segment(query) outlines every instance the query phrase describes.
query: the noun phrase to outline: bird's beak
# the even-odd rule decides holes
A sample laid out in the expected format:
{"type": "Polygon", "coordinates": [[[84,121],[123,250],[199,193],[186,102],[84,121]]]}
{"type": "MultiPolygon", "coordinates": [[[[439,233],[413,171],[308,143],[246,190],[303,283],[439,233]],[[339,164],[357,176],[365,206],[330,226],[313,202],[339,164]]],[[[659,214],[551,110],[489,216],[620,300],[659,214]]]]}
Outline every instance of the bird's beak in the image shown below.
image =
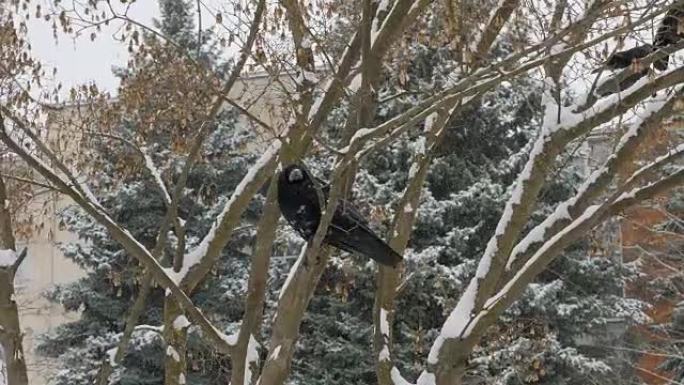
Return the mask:
{"type": "Polygon", "coordinates": [[[289,173],[288,178],[288,179],[290,183],[298,182],[304,179],[304,177],[303,173],[301,169],[295,168],[289,173]]]}

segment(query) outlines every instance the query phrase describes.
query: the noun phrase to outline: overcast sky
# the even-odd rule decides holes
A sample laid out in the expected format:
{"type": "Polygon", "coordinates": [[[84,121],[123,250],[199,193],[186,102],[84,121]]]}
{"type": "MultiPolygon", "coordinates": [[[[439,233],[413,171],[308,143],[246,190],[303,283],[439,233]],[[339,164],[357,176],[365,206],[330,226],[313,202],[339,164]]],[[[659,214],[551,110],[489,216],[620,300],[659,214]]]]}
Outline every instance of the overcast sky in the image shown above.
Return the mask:
{"type": "MultiPolygon", "coordinates": [[[[114,92],[118,82],[112,73],[112,66],[125,64],[128,57],[125,45],[114,40],[112,35],[121,24],[113,24],[104,28],[102,33],[94,41],[90,40],[90,30],[77,38],[60,34],[58,41],[54,40],[51,24],[38,19],[32,19],[29,25],[28,37],[33,49],[33,54],[50,69],[47,73],[51,73],[51,68],[55,66],[58,70],[55,82],[62,82],[63,89],[67,90],[74,85],[95,81],[100,89],[103,89],[114,92]]],[[[153,17],[158,17],[159,13],[156,0],[140,0],[132,5],[129,15],[136,19],[149,25],[153,17]]]]}

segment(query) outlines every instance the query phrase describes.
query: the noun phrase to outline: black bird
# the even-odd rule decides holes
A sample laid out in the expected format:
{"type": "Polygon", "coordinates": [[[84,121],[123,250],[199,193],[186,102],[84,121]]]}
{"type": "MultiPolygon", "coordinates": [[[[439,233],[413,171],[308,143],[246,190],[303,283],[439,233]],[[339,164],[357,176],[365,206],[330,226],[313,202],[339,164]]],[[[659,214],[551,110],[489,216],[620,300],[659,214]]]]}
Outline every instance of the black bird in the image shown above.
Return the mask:
{"type": "MultiPolygon", "coordinates": [[[[661,22],[656,33],[654,45],[658,49],[662,49],[679,42],[684,36],[684,23],[680,22],[683,17],[684,19],[684,1],[669,10],[661,22]]],[[[654,67],[661,71],[668,69],[669,56],[667,56],[654,62],[654,67]]]]}
{"type": "Polygon", "coordinates": [[[619,69],[626,68],[631,65],[637,64],[638,60],[648,55],[654,51],[653,45],[645,44],[624,51],[618,52],[610,56],[605,65],[608,69],[614,70],[619,69]]]}
{"type": "MultiPolygon", "coordinates": [[[[283,169],[279,175],[278,184],[278,202],[284,217],[295,230],[305,239],[309,241],[313,238],[320,222],[321,216],[321,208],[327,201],[329,189],[325,189],[319,182],[304,166],[293,164],[283,169]]],[[[374,233],[368,226],[368,222],[349,201],[340,200],[324,239],[325,243],[351,253],[355,252],[371,258],[384,265],[395,266],[402,260],[402,256],[395,251],[374,233]]]]}
{"type": "Polygon", "coordinates": [[[596,93],[602,97],[624,90],[630,87],[643,77],[649,74],[649,67],[641,65],[640,60],[654,51],[654,47],[649,44],[645,44],[624,51],[618,52],[610,56],[604,66],[611,70],[616,70],[630,67],[632,73],[628,75],[621,80],[616,77],[607,80],[597,88],[596,93]]]}

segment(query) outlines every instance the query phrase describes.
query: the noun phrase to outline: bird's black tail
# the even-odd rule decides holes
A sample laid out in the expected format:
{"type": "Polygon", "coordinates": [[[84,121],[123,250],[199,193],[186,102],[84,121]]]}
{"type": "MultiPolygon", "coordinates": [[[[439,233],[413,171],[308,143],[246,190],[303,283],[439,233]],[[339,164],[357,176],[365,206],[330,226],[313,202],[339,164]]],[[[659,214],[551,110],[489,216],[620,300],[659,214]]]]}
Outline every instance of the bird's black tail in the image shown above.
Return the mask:
{"type": "Polygon", "coordinates": [[[358,253],[373,259],[378,263],[389,266],[394,267],[402,260],[402,256],[376,235],[369,229],[363,226],[359,226],[347,231],[332,227],[328,240],[331,245],[352,253],[358,253]]]}

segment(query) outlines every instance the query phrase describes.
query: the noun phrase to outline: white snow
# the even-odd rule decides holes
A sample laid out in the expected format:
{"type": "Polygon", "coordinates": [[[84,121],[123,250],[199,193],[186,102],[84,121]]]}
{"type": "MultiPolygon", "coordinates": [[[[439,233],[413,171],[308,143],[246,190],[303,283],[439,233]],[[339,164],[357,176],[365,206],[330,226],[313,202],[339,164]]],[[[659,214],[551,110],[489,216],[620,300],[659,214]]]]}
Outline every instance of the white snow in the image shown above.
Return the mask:
{"type": "Polygon", "coordinates": [[[304,36],[301,42],[301,47],[305,49],[307,49],[311,48],[312,44],[312,41],[309,35],[308,34],[304,36]]]}
{"type": "Polygon", "coordinates": [[[616,202],[617,202],[629,199],[635,198],[636,194],[640,189],[641,188],[634,188],[621,194],[616,200],[616,202]]]}
{"type": "Polygon", "coordinates": [[[277,345],[269,357],[269,360],[274,360],[278,359],[280,350],[281,350],[281,345],[277,345]]]}
{"type": "Polygon", "coordinates": [[[394,366],[391,370],[390,375],[391,375],[391,379],[394,385],[413,385],[405,379],[403,377],[400,373],[398,369],[394,366]]]}
{"type": "MultiPolygon", "coordinates": [[[[318,111],[319,111],[324,98],[324,96],[322,95],[317,95],[313,103],[308,116],[309,120],[313,118],[318,111]]],[[[324,87],[325,90],[329,90],[330,86],[333,82],[333,81],[329,79],[325,82],[328,83],[324,87]]]]}
{"type": "Polygon", "coordinates": [[[217,334],[221,337],[221,339],[229,345],[234,347],[237,343],[239,335],[239,331],[232,334],[228,335],[225,334],[217,330],[216,329],[217,334]]]}
{"type": "Polygon", "coordinates": [[[487,24],[484,25],[479,28],[475,28],[475,35],[470,39],[471,43],[469,48],[471,52],[476,53],[478,44],[479,45],[482,38],[482,33],[487,27],[487,26],[491,25],[498,9],[502,7],[505,0],[499,0],[498,4],[493,8],[489,16],[487,24]]]}
{"type": "Polygon", "coordinates": [[[357,73],[354,77],[351,82],[350,81],[349,88],[350,92],[355,93],[361,88],[362,82],[362,77],[361,73],[357,73]]]}
{"type": "Polygon", "coordinates": [[[443,325],[440,333],[431,347],[428,357],[428,364],[437,364],[440,351],[443,344],[446,339],[460,337],[463,333],[470,319],[475,303],[476,294],[479,286],[477,276],[470,281],[470,282],[464,293],[460,297],[456,307],[452,311],[443,325]]]}
{"type": "Polygon", "coordinates": [[[512,193],[506,204],[504,211],[497,225],[495,235],[491,237],[480,261],[478,267],[476,274],[476,278],[484,278],[490,269],[492,257],[498,252],[498,241],[497,237],[503,234],[509,225],[513,215],[513,206],[521,203],[524,186],[524,182],[530,179],[535,160],[543,151],[545,140],[543,133],[536,141],[532,149],[528,160],[524,168],[518,176],[512,193]]]}
{"type": "Polygon", "coordinates": [[[306,256],[307,245],[306,244],[301,247],[300,255],[292,266],[279,294],[279,298],[280,300],[287,289],[290,283],[299,267],[306,256]]]}
{"type": "Polygon", "coordinates": [[[177,351],[170,345],[168,345],[166,351],[166,355],[171,357],[174,361],[179,362],[180,362],[180,357],[177,351]]]}
{"type": "Polygon", "coordinates": [[[258,172],[262,170],[276,155],[281,145],[281,141],[274,141],[269,147],[249,170],[232,193],[231,197],[225,205],[222,211],[217,217],[208,233],[196,247],[188,252],[184,257],[182,267],[178,273],[169,268],[165,269],[167,273],[173,280],[178,285],[194,265],[201,263],[202,259],[206,254],[210,244],[213,242],[217,230],[226,214],[230,211],[238,197],[242,194],[247,185],[254,181],[258,172]]]}
{"type": "Polygon", "coordinates": [[[359,128],[355,133],[350,140],[350,144],[355,142],[374,132],[376,130],[373,128],[359,128]]]}
{"type": "Polygon", "coordinates": [[[575,197],[567,201],[560,203],[552,214],[545,218],[543,222],[533,228],[512,250],[506,266],[506,270],[509,271],[519,255],[528,251],[529,247],[536,243],[543,242],[546,232],[550,229],[558,222],[565,219],[572,219],[568,210],[569,207],[576,202],[577,195],[575,197]]]}
{"type": "Polygon", "coordinates": [[[108,361],[111,368],[114,368],[118,366],[118,365],[115,360],[116,355],[118,351],[118,346],[107,350],[108,361]]]}
{"type": "Polygon", "coordinates": [[[91,201],[94,206],[98,208],[102,211],[105,211],[103,207],[101,205],[96,197],[88,187],[86,183],[81,183],[80,186],[83,191],[84,191],[85,195],[86,198],[91,201]]]}
{"type": "Polygon", "coordinates": [[[390,328],[388,318],[388,311],[381,306],[379,316],[379,322],[380,332],[383,336],[384,342],[383,347],[379,353],[378,358],[379,361],[390,361],[390,354],[389,349],[386,343],[389,341],[390,328]]]}
{"type": "Polygon", "coordinates": [[[259,345],[254,336],[250,334],[250,338],[248,343],[246,356],[245,361],[245,368],[244,385],[250,385],[253,373],[253,369],[258,365],[258,358],[259,360],[258,349],[259,345]]]}
{"type": "Polygon", "coordinates": [[[171,202],[171,198],[169,194],[161,177],[161,175],[158,169],[155,165],[151,157],[148,152],[147,148],[143,146],[140,149],[144,159],[146,167],[151,174],[155,180],[162,192],[164,199],[167,203],[171,202]]]}
{"type": "MultiPolygon", "coordinates": [[[[567,226],[552,237],[539,248],[535,253],[505,286],[485,303],[484,309],[472,323],[470,329],[477,323],[477,319],[481,317],[488,310],[509,293],[511,289],[532,266],[553,246],[565,235],[593,217],[602,206],[600,205],[592,205],[585,210],[580,216],[567,226]]],[[[471,330],[466,330],[466,334],[470,331],[471,330]]]]}
{"type": "Polygon", "coordinates": [[[185,315],[180,315],[175,318],[173,322],[173,326],[175,330],[181,330],[186,328],[190,326],[191,324],[188,320],[185,315]]]}
{"type": "Polygon", "coordinates": [[[134,331],[138,332],[139,331],[152,331],[160,334],[163,333],[164,327],[164,325],[154,326],[156,325],[143,324],[139,324],[134,327],[134,331]]]}
{"type": "MultiPolygon", "coordinates": [[[[425,118],[424,127],[424,132],[427,132],[426,133],[431,131],[438,116],[438,114],[434,112],[430,114],[425,118]]],[[[447,82],[447,86],[452,86],[451,82],[447,82]]]]}
{"type": "Polygon", "coordinates": [[[180,373],[179,376],[178,381],[180,385],[182,385],[186,384],[186,378],[184,373],[180,373]]]}
{"type": "Polygon", "coordinates": [[[5,355],[3,347],[0,344],[0,385],[8,385],[8,378],[7,367],[5,361],[5,355]]]}
{"type": "Polygon", "coordinates": [[[412,207],[411,203],[407,203],[407,204],[404,209],[404,212],[409,213],[413,211],[413,207],[412,207]]]}
{"type": "Polygon", "coordinates": [[[13,266],[17,259],[17,256],[14,250],[8,249],[0,249],[0,267],[8,267],[13,266]]]}
{"type": "Polygon", "coordinates": [[[384,308],[380,308],[379,322],[380,324],[380,331],[383,336],[389,337],[389,324],[387,315],[388,315],[386,310],[384,308]]]}
{"type": "MultiPolygon", "coordinates": [[[[388,10],[388,9],[390,2],[389,0],[382,0],[378,6],[376,12],[376,16],[373,21],[372,30],[373,31],[378,31],[380,27],[379,20],[378,16],[388,16],[383,14],[388,10]]],[[[370,41],[374,41],[374,38],[373,40],[370,41]]]]}
{"type": "Polygon", "coordinates": [[[378,358],[379,361],[389,361],[390,359],[390,353],[387,345],[385,344],[382,349],[379,353],[378,358]]]}
{"type": "Polygon", "coordinates": [[[380,30],[382,29],[389,18],[387,17],[384,18],[381,26],[378,16],[386,16],[390,15],[385,13],[388,10],[390,2],[389,0],[382,0],[378,6],[376,13],[375,12],[376,16],[373,21],[371,31],[371,38],[370,42],[371,48],[375,43],[375,41],[380,30]]]}
{"type": "Polygon", "coordinates": [[[434,374],[426,371],[423,371],[417,380],[417,381],[416,385],[435,385],[436,383],[436,379],[434,374]]]}
{"type": "Polygon", "coordinates": [[[419,169],[419,167],[418,163],[414,162],[411,165],[411,166],[408,173],[408,179],[413,179],[417,173],[419,169]]]}
{"type": "Polygon", "coordinates": [[[659,164],[668,160],[668,158],[681,154],[684,150],[684,142],[672,149],[666,154],[660,156],[650,163],[640,168],[632,174],[626,183],[628,183],[639,176],[655,166],[658,166],[659,164]]]}
{"type": "Polygon", "coordinates": [[[416,154],[425,155],[426,153],[426,140],[425,136],[420,136],[417,140],[415,144],[416,152],[416,154]]]}
{"type": "MultiPolygon", "coordinates": [[[[537,226],[522,240],[514,247],[506,266],[506,270],[510,270],[513,264],[519,255],[527,251],[531,245],[543,241],[545,232],[549,229],[557,222],[564,219],[571,219],[568,209],[570,207],[580,200],[589,187],[608,171],[606,164],[614,159],[616,155],[612,154],[606,161],[602,167],[592,172],[579,189],[574,197],[558,205],[554,213],[537,226]]],[[[629,140],[637,136],[641,124],[649,117],[660,110],[666,103],[668,99],[663,99],[649,102],[646,108],[643,109],[635,122],[632,122],[628,130],[621,138],[617,146],[615,152],[619,152],[624,146],[628,144],[629,140]]],[[[626,193],[621,196],[620,199],[631,196],[626,193]]],[[[635,190],[630,193],[634,194],[635,190]]]]}

